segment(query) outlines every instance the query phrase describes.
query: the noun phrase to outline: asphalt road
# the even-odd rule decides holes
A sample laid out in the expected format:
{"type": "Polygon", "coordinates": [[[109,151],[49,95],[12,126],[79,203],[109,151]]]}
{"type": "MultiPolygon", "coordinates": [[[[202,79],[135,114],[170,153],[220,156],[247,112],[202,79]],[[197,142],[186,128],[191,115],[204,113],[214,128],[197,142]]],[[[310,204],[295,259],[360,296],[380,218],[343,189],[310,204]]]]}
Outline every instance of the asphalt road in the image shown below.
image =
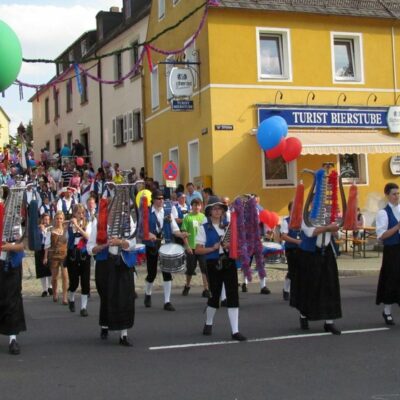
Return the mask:
{"type": "Polygon", "coordinates": [[[374,306],[374,300],[377,277],[341,278],[343,317],[337,324],[344,332],[340,337],[323,333],[322,322],[312,322],[310,331],[306,335],[298,328],[298,314],[281,299],[281,282],[271,283],[272,294],[268,296],[258,294],[258,285],[251,284],[249,293],[241,294],[240,331],[251,340],[244,343],[231,342],[226,308],[217,313],[212,337],[204,337],[201,333],[204,321],[204,300],[200,296],[200,288],[193,289],[188,297],[182,297],[177,289],[171,297],[177,312],[167,312],[162,309],[162,291],[153,294],[153,309],[144,309],[142,293],[137,301],[135,327],[129,332],[135,347],[126,349],[117,344],[118,333],[111,333],[107,341],[100,341],[98,322],[98,297],[94,293],[89,302],[89,318],[81,318],[78,313],[70,313],[66,307],[52,302],[50,298],[28,297],[24,299],[28,331],[20,335],[21,356],[10,356],[7,351],[7,337],[0,337],[0,400],[27,399],[50,400],[79,399],[125,399],[260,400],[319,399],[334,400],[400,400],[400,313],[397,306],[393,311],[394,318],[399,324],[388,330],[383,323],[380,307],[374,306]]]}

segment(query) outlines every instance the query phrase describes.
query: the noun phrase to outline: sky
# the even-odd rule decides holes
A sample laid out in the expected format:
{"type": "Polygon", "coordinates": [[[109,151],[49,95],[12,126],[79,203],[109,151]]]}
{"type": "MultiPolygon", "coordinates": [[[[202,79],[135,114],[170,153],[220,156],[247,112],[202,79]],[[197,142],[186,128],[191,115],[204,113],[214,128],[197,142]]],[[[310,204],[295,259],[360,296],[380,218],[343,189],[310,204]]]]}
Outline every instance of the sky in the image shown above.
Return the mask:
{"type": "MultiPolygon", "coordinates": [[[[33,59],[39,58],[54,59],[58,56],[83,33],[96,28],[95,15],[102,10],[108,10],[113,6],[122,7],[122,0],[0,0],[0,19],[4,22],[14,31],[21,42],[23,57],[33,59]]],[[[27,100],[36,92],[32,89],[23,88],[23,100],[20,99],[18,86],[12,85],[5,92],[5,97],[0,97],[0,105],[11,119],[10,128],[10,134],[14,136],[18,125],[22,122],[26,125],[32,117],[31,104],[27,100]]],[[[23,63],[18,79],[23,82],[36,84],[47,83],[55,74],[55,65],[23,63]]]]}

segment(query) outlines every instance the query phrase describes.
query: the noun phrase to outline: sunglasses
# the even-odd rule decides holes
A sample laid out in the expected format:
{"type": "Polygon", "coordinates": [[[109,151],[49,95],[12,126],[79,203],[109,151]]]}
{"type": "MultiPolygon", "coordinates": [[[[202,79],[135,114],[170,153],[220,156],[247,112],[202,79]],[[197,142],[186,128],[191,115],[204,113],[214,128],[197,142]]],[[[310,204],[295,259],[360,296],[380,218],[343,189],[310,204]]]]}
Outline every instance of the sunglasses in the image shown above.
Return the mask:
{"type": "Polygon", "coordinates": [[[157,197],[154,199],[159,200],[164,200],[164,197],[157,197]]]}

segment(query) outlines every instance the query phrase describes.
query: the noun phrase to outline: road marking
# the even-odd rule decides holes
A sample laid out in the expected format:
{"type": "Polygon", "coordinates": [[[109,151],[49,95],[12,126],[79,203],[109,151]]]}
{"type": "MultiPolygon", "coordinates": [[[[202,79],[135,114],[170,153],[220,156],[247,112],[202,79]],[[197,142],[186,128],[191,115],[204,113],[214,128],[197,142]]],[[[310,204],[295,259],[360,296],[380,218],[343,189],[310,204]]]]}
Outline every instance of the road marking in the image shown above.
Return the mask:
{"type": "MultiPolygon", "coordinates": [[[[218,341],[220,342],[215,342],[193,343],[177,345],[159,346],[149,347],[149,350],[153,351],[158,350],[185,349],[185,348],[204,347],[215,346],[231,344],[239,344],[239,341],[218,341]]],[[[332,336],[332,334],[328,332],[321,333],[305,334],[282,336],[273,337],[265,338],[259,338],[251,339],[247,340],[247,343],[287,340],[303,338],[308,338],[324,336],[332,336]]],[[[342,331],[342,334],[348,334],[365,333],[385,331],[390,330],[390,328],[384,327],[382,328],[378,328],[364,329],[354,330],[342,331]]]]}

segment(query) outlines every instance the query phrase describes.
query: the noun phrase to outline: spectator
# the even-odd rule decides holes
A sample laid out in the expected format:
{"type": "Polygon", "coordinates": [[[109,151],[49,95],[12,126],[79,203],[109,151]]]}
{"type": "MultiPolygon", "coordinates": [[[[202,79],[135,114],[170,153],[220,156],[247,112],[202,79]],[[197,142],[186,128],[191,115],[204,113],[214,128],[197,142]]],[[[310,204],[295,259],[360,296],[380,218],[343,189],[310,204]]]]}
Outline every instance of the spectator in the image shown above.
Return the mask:
{"type": "Polygon", "coordinates": [[[60,156],[63,160],[63,158],[67,158],[71,157],[71,150],[67,143],[64,143],[64,145],[60,151],[60,156]]]}
{"type": "Polygon", "coordinates": [[[203,199],[201,194],[199,193],[201,192],[195,191],[195,189],[193,183],[190,182],[186,184],[187,193],[186,200],[187,205],[190,206],[191,202],[194,198],[198,198],[199,199],[203,202],[203,199]]]}
{"type": "Polygon", "coordinates": [[[85,146],[81,143],[80,143],[79,139],[75,139],[72,151],[72,156],[77,157],[83,157],[87,155],[87,152],[85,146]]]}

